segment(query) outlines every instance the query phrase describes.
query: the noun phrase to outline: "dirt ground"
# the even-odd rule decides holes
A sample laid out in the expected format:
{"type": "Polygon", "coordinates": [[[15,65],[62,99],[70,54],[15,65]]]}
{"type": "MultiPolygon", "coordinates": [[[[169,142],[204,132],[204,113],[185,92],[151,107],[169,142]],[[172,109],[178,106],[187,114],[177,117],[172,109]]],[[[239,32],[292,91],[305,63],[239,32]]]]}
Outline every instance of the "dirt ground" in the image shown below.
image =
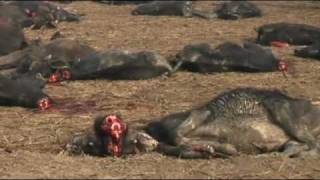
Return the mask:
{"type": "MultiPolygon", "coordinates": [[[[272,155],[260,156],[251,156],[243,155],[229,159],[193,160],[186,160],[169,157],[154,153],[131,156],[127,158],[101,158],[86,156],[69,156],[64,151],[64,145],[74,134],[83,132],[90,128],[94,118],[97,114],[118,113],[132,126],[142,126],[155,119],[171,113],[189,109],[204,103],[220,93],[229,89],[245,86],[282,89],[295,97],[303,97],[316,101],[320,101],[320,77],[318,73],[320,69],[320,63],[314,60],[298,58],[293,56],[293,46],[286,49],[273,49],[277,56],[288,59],[290,63],[290,72],[286,80],[280,72],[251,74],[243,73],[227,73],[204,75],[186,72],[179,72],[168,78],[160,77],[149,80],[133,81],[117,81],[101,80],[79,81],[70,82],[61,86],[47,86],[46,91],[49,95],[57,99],[67,98],[70,107],[74,101],[78,106],[78,111],[49,111],[40,113],[33,110],[17,107],[0,107],[0,178],[7,178],[320,178],[320,161],[313,159],[289,159],[272,155]],[[81,105],[87,103],[88,107],[81,105]]],[[[86,14],[79,23],[60,23],[57,30],[73,39],[77,39],[94,47],[98,50],[117,49],[124,49],[133,51],[146,50],[154,50],[167,57],[173,56],[186,45],[192,43],[207,42],[214,45],[227,41],[239,42],[243,40],[257,37],[254,28],[264,24],[284,21],[294,23],[303,23],[320,26],[320,2],[305,2],[293,1],[289,2],[259,1],[254,2],[264,11],[264,16],[260,18],[253,18],[236,21],[214,20],[209,21],[196,18],[131,16],[130,12],[135,6],[109,6],[87,1],[78,1],[65,6],[67,10],[86,14]]],[[[38,37],[47,40],[57,29],[46,29],[44,30],[26,30],[27,38],[32,39],[38,37]]],[[[210,10],[222,2],[217,0],[209,2],[197,2],[197,7],[206,10],[210,10]]]]}

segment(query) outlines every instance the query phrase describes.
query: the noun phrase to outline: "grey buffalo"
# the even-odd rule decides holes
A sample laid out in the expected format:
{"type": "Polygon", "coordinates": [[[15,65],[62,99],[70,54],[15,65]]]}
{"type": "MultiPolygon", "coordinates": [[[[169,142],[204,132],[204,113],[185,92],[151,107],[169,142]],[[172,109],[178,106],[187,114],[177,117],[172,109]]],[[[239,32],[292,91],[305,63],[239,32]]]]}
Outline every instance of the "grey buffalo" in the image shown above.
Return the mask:
{"type": "Polygon", "coordinates": [[[106,156],[111,155],[119,157],[123,155],[142,152],[157,151],[164,154],[184,158],[196,158],[229,157],[238,155],[242,153],[255,155],[265,153],[276,152],[289,157],[318,157],[319,153],[318,134],[319,136],[320,111],[319,107],[308,100],[291,97],[277,90],[270,90],[251,88],[238,88],[220,94],[207,103],[202,106],[196,107],[187,111],[174,113],[153,121],[144,128],[145,132],[136,133],[138,131],[132,130],[118,115],[109,115],[100,117],[96,119],[93,127],[93,133],[76,136],[67,144],[66,148],[72,154],[80,154],[82,153],[101,156],[106,156]]]}

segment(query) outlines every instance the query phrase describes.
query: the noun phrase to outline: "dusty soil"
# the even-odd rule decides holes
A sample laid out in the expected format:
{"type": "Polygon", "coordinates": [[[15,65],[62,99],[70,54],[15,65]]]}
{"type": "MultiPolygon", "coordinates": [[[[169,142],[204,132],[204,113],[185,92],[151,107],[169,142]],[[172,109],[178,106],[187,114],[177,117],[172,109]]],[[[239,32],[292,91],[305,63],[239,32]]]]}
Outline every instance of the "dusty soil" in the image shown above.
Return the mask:
{"type": "MultiPolygon", "coordinates": [[[[184,160],[152,153],[117,159],[111,157],[101,158],[86,156],[73,157],[66,154],[63,149],[64,145],[74,134],[82,132],[90,128],[94,118],[97,114],[118,113],[132,126],[142,126],[152,120],[171,113],[187,109],[204,103],[223,91],[234,88],[246,86],[270,88],[276,88],[287,91],[290,95],[318,101],[320,96],[320,79],[319,75],[320,65],[317,61],[293,57],[293,47],[285,49],[273,49],[277,56],[288,59],[291,65],[288,79],[284,78],[281,73],[261,73],[257,74],[237,73],[227,73],[204,75],[185,72],[179,72],[169,78],[160,77],[149,80],[133,81],[118,81],[100,80],[80,81],[70,82],[61,86],[46,86],[47,93],[57,99],[67,98],[69,104],[76,103],[80,104],[91,103],[86,107],[79,108],[77,112],[68,111],[58,112],[53,110],[41,113],[28,109],[16,107],[0,107],[0,178],[7,178],[320,178],[320,161],[316,160],[296,159],[289,159],[270,155],[262,156],[251,156],[243,155],[229,159],[193,160],[184,160]]],[[[173,56],[186,45],[191,43],[206,42],[215,45],[227,41],[239,42],[243,40],[257,37],[254,28],[267,23],[284,21],[295,23],[303,23],[320,26],[320,15],[319,2],[278,2],[274,1],[256,2],[264,11],[264,17],[235,21],[215,20],[207,21],[196,18],[131,16],[130,12],[135,6],[111,6],[85,1],[78,1],[68,5],[62,5],[69,10],[86,14],[80,23],[60,23],[57,29],[70,38],[77,39],[92,46],[101,51],[112,48],[136,51],[148,49],[156,51],[167,57],[173,56]]],[[[39,37],[47,41],[56,30],[46,29],[44,30],[26,30],[27,38],[32,39],[39,37]]],[[[208,11],[222,2],[197,2],[198,7],[208,11]]]]}

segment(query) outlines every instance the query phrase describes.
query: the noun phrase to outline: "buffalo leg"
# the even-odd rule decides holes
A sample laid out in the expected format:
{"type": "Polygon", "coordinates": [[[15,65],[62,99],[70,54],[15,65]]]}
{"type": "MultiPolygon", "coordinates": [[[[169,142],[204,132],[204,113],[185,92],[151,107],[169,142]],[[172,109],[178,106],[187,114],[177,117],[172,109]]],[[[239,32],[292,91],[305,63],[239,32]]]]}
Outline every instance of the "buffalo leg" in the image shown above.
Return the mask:
{"type": "Polygon", "coordinates": [[[295,157],[299,155],[302,151],[306,151],[307,149],[306,145],[304,145],[295,141],[289,141],[285,146],[283,151],[282,154],[288,157],[295,157]]]}
{"type": "Polygon", "coordinates": [[[320,156],[320,155],[318,151],[319,150],[315,148],[310,150],[305,144],[302,144],[295,141],[289,141],[285,146],[284,151],[281,153],[287,157],[298,157],[305,158],[309,157],[313,158],[317,157],[318,159],[320,156]]]}
{"type": "Polygon", "coordinates": [[[185,136],[190,132],[194,130],[200,125],[209,117],[210,113],[210,111],[206,109],[198,109],[190,112],[190,114],[187,118],[187,119],[182,122],[179,126],[175,128],[172,132],[173,133],[171,137],[174,138],[174,141],[176,145],[184,144],[185,138],[186,140],[185,136]]]}
{"type": "Polygon", "coordinates": [[[233,155],[237,155],[238,153],[234,146],[230,144],[215,142],[217,141],[211,141],[192,139],[187,139],[185,144],[184,144],[177,146],[173,146],[165,144],[159,144],[158,148],[158,152],[173,156],[175,156],[185,158],[206,158],[217,157],[228,158],[228,157],[233,155]]]}
{"type": "Polygon", "coordinates": [[[204,140],[197,138],[185,138],[185,144],[182,144],[186,146],[186,145],[190,146],[195,150],[203,151],[222,156],[230,156],[238,154],[237,150],[236,149],[232,144],[226,143],[220,143],[214,140],[204,140]],[[211,150],[212,148],[214,151],[214,152],[211,150]]]}
{"type": "Polygon", "coordinates": [[[160,143],[157,148],[157,150],[159,153],[163,153],[163,154],[172,156],[184,158],[189,159],[205,158],[209,158],[210,157],[209,154],[207,154],[203,152],[194,150],[190,147],[184,146],[174,146],[166,144],[160,143]]]}
{"type": "Polygon", "coordinates": [[[274,117],[273,120],[275,120],[277,124],[278,124],[285,130],[287,134],[291,136],[300,142],[307,144],[310,149],[319,149],[319,146],[316,139],[311,133],[309,129],[303,124],[303,120],[304,118],[308,118],[311,112],[311,115],[315,115],[313,118],[318,118],[316,115],[320,115],[320,113],[316,110],[311,107],[311,111],[308,112],[304,115],[298,118],[294,117],[294,112],[292,111],[298,111],[298,109],[291,109],[291,107],[287,100],[278,100],[274,99],[269,102],[271,104],[267,104],[267,106],[274,117]]]}

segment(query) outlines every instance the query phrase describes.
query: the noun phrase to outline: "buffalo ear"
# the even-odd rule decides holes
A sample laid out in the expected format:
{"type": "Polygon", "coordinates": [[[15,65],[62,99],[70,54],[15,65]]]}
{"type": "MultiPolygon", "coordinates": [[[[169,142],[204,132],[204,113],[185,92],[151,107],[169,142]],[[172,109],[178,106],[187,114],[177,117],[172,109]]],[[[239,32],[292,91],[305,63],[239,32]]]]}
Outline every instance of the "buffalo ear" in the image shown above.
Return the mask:
{"type": "Polygon", "coordinates": [[[95,118],[93,128],[96,135],[99,137],[103,136],[103,132],[101,128],[102,125],[106,116],[100,115],[99,115],[95,118]]]}

